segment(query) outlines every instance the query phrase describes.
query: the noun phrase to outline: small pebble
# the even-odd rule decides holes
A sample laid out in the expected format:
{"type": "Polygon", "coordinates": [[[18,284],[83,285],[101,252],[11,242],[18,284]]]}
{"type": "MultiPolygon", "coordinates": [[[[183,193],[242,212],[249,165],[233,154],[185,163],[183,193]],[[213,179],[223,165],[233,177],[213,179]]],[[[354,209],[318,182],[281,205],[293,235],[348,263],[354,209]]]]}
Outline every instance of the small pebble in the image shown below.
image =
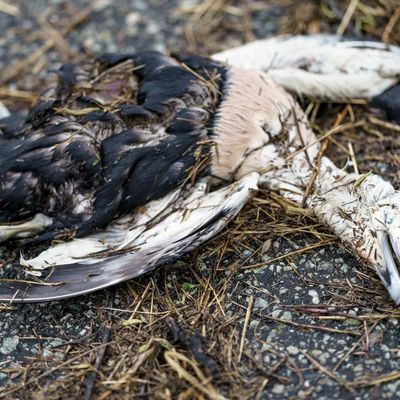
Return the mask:
{"type": "Polygon", "coordinates": [[[315,290],[309,290],[308,293],[312,298],[312,300],[311,300],[313,304],[319,304],[320,302],[319,295],[317,291],[315,290]]]}

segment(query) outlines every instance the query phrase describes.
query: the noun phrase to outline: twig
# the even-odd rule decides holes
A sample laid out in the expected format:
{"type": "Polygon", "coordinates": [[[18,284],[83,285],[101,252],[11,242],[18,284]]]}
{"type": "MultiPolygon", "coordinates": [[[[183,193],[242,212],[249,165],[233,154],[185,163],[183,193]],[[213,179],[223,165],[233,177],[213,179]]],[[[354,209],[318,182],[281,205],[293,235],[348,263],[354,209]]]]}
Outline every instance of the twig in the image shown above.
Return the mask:
{"type": "Polygon", "coordinates": [[[64,60],[66,60],[73,55],[73,51],[69,45],[68,45],[63,36],[55,27],[44,18],[38,18],[38,22],[47,36],[52,38],[54,42],[54,47],[58,48],[60,56],[64,60]]]}
{"type": "MultiPolygon", "coordinates": [[[[254,313],[254,315],[264,319],[280,323],[297,327],[302,329],[319,330],[336,334],[342,334],[349,335],[360,336],[360,333],[354,331],[331,328],[324,326],[313,324],[303,324],[296,322],[284,319],[276,318],[271,316],[265,315],[258,313],[254,313]]],[[[234,302],[235,305],[242,307],[239,303],[234,302]]]]}
{"type": "MultiPolygon", "coordinates": [[[[108,319],[104,327],[102,338],[102,346],[99,351],[95,361],[94,368],[89,375],[86,380],[85,385],[85,389],[84,400],[91,400],[92,398],[94,388],[98,371],[102,364],[110,337],[111,333],[112,315],[112,311],[108,311],[108,319]]],[[[114,301],[116,289],[112,288],[109,293],[109,297],[107,305],[107,308],[113,308],[114,301]]]]}
{"type": "Polygon", "coordinates": [[[245,318],[243,327],[242,334],[239,351],[238,356],[238,363],[240,363],[243,351],[246,334],[249,323],[252,310],[254,301],[254,297],[250,296],[248,303],[248,305],[245,318]]]}
{"type": "MultiPolygon", "coordinates": [[[[330,130],[326,133],[319,137],[302,148],[290,154],[285,160],[286,161],[287,161],[293,158],[297,155],[318,143],[332,135],[336,133],[342,132],[347,130],[348,129],[359,127],[365,124],[365,123],[364,119],[355,123],[346,123],[330,130]]],[[[390,124],[393,125],[395,124],[390,124]]]]}
{"type": "Polygon", "coordinates": [[[277,261],[285,258],[303,253],[326,245],[334,243],[334,242],[338,240],[336,238],[332,239],[329,239],[322,241],[310,246],[290,252],[266,261],[259,263],[250,265],[243,267],[244,269],[257,268],[277,261]]]}
{"type": "MultiPolygon", "coordinates": [[[[362,341],[364,337],[364,335],[363,334],[360,338],[346,353],[337,363],[334,367],[333,370],[335,373],[346,360],[350,355],[350,354],[354,352],[355,349],[359,346],[362,341]]],[[[379,321],[378,321],[373,324],[373,325],[368,331],[368,335],[374,330],[377,325],[378,325],[379,321]]]]}
{"type": "Polygon", "coordinates": [[[1,87],[0,90],[0,97],[9,98],[16,100],[32,103],[32,104],[37,100],[38,96],[36,93],[29,91],[19,90],[17,89],[1,87]]]}
{"type": "Polygon", "coordinates": [[[397,7],[397,8],[389,20],[382,35],[382,41],[384,42],[388,42],[390,38],[390,35],[398,21],[400,17],[400,7],[397,7]]]}
{"type": "Polygon", "coordinates": [[[336,34],[340,36],[345,32],[350,21],[358,5],[359,1],[360,0],[351,0],[346,11],[344,16],[337,30],[336,34]]]}
{"type": "Polygon", "coordinates": [[[328,376],[332,379],[336,381],[344,387],[353,394],[355,394],[355,390],[350,386],[350,382],[348,382],[344,379],[338,376],[323,366],[317,361],[302,350],[299,351],[317,368],[323,373],[328,376]]]}
{"type": "Polygon", "coordinates": [[[372,379],[371,378],[370,376],[364,377],[355,381],[351,383],[351,385],[358,388],[379,385],[394,380],[398,381],[400,377],[400,372],[398,371],[393,371],[393,372],[386,374],[384,374],[372,379]]]}
{"type": "Polygon", "coordinates": [[[396,124],[381,120],[373,116],[368,116],[368,118],[369,122],[375,125],[383,127],[397,132],[400,132],[400,126],[396,124]]]}
{"type": "Polygon", "coordinates": [[[301,205],[303,209],[306,205],[307,200],[312,190],[313,190],[314,184],[320,171],[321,161],[324,154],[327,148],[328,144],[328,140],[325,140],[322,144],[318,155],[315,167],[313,169],[313,173],[311,178],[306,188],[301,205]]]}
{"type": "Polygon", "coordinates": [[[357,163],[355,156],[354,150],[351,142],[348,142],[348,147],[349,153],[351,158],[354,171],[357,175],[359,175],[359,171],[357,163]]]}
{"type": "Polygon", "coordinates": [[[12,16],[16,17],[20,16],[21,13],[19,8],[18,6],[7,3],[6,1],[0,0],[0,12],[2,12],[12,16]]]}

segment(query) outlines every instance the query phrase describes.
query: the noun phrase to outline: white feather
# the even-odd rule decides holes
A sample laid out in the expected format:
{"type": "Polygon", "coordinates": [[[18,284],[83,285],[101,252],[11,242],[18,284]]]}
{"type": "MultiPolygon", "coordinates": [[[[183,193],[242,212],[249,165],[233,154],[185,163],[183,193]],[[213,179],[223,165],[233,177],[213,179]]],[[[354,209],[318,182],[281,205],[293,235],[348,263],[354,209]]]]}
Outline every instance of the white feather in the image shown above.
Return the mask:
{"type": "MultiPolygon", "coordinates": [[[[143,251],[147,248],[162,247],[163,255],[174,248],[175,244],[198,229],[211,217],[224,209],[234,209],[238,212],[248,199],[250,195],[250,189],[257,189],[258,174],[254,173],[233,184],[211,193],[206,193],[207,183],[203,181],[198,182],[187,198],[183,197],[180,189],[173,192],[158,200],[150,202],[141,211],[115,221],[103,232],[91,235],[53,246],[43,252],[33,259],[20,261],[24,266],[31,269],[26,271],[39,276],[42,270],[49,267],[77,263],[81,265],[88,265],[100,262],[113,255],[131,248],[134,255],[137,250],[143,251]],[[106,252],[102,258],[101,252],[106,252]]],[[[157,257],[162,256],[157,252],[157,257]]]]}
{"type": "Polygon", "coordinates": [[[338,36],[332,35],[317,35],[313,36],[281,36],[273,38],[255,41],[233,49],[229,49],[213,55],[214,59],[228,63],[234,66],[265,71],[280,85],[292,92],[335,101],[353,98],[370,98],[380,93],[397,82],[400,78],[400,51],[398,47],[377,42],[359,40],[347,41],[338,36]]]}

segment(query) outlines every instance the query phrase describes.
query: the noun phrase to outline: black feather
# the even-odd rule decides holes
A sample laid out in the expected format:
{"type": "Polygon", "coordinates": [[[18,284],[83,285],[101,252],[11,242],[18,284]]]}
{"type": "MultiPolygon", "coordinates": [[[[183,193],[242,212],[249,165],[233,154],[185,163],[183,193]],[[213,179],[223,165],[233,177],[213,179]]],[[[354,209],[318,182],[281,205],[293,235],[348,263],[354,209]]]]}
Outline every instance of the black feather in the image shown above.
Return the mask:
{"type": "Polygon", "coordinates": [[[25,124],[26,120],[26,115],[18,113],[14,113],[9,116],[1,119],[0,120],[0,128],[1,132],[0,137],[2,136],[7,139],[11,138],[16,137],[20,134],[22,134],[22,130],[25,124]]]}
{"type": "Polygon", "coordinates": [[[3,126],[7,133],[0,137],[0,220],[18,222],[22,217],[40,212],[60,221],[38,237],[39,242],[76,234],[81,237],[105,227],[113,220],[167,194],[187,181],[193,169],[204,160],[210,148],[201,144],[209,138],[208,128],[213,112],[217,108],[220,98],[215,82],[208,82],[173,58],[156,52],[143,52],[132,54],[107,54],[84,66],[66,64],[58,72],[58,86],[50,87],[30,111],[26,120],[20,119],[21,133],[9,131],[7,120],[3,126]],[[132,64],[125,63],[119,68],[109,69],[127,60],[132,60],[132,64]],[[85,199],[85,215],[79,205],[85,199]],[[137,87],[124,83],[137,81],[137,87]],[[85,108],[97,108],[88,112],[85,108]]]}
{"type": "Polygon", "coordinates": [[[400,84],[393,86],[371,100],[371,105],[379,108],[385,111],[387,118],[400,124],[400,84]]]}

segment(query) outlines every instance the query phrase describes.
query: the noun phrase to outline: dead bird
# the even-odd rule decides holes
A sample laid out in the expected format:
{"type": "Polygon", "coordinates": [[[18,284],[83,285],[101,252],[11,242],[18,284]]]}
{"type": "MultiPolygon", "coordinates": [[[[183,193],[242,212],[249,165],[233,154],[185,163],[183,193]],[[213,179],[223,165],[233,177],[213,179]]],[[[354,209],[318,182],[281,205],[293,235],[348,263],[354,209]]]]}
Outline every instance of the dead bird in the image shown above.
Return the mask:
{"type": "MultiPolygon", "coordinates": [[[[66,298],[100,289],[138,276],[191,250],[216,234],[237,214],[259,185],[277,191],[284,197],[310,209],[340,237],[347,246],[373,266],[395,302],[400,303],[399,249],[400,239],[399,193],[379,176],[350,174],[338,168],[327,158],[320,155],[320,143],[311,130],[306,116],[296,100],[276,83],[269,70],[259,63],[251,70],[198,56],[169,57],[155,52],[132,54],[107,54],[87,64],[64,66],[59,72],[57,81],[44,93],[25,121],[19,124],[3,122],[0,152],[0,237],[4,240],[28,237],[35,243],[53,241],[49,248],[33,259],[20,261],[29,274],[38,276],[49,275],[42,281],[32,278],[32,282],[3,281],[0,286],[0,301],[32,302],[66,298]]],[[[232,58],[228,62],[239,65],[242,57],[232,58]]]]}

